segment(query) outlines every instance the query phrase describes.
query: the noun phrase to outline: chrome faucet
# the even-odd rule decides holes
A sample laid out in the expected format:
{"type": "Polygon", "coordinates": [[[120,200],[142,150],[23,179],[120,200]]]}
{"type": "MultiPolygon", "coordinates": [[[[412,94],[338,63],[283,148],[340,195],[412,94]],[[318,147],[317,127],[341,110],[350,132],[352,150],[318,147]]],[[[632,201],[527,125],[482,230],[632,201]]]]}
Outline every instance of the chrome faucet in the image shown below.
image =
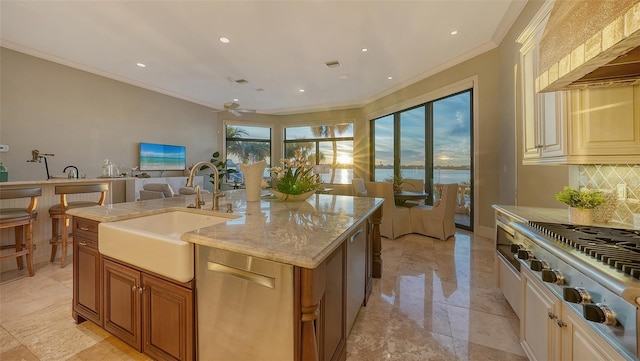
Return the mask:
{"type": "Polygon", "coordinates": [[[75,166],[66,166],[63,170],[64,173],[65,171],[66,173],[67,169],[71,168],[68,174],[68,178],[79,178],[79,172],[77,167],[75,166]],[[74,171],[75,169],[75,173],[74,171]]]}
{"type": "MultiPolygon", "coordinates": [[[[218,171],[216,166],[209,162],[204,161],[196,163],[192,168],[190,172],[186,183],[186,187],[193,187],[193,180],[195,173],[200,167],[205,166],[211,169],[213,173],[214,177],[214,185],[212,201],[212,210],[218,210],[219,206],[219,198],[225,196],[225,194],[218,191],[219,182],[218,171]]],[[[197,193],[196,195],[196,208],[200,208],[201,204],[197,193]]],[[[199,193],[199,186],[196,191],[199,193]]]]}

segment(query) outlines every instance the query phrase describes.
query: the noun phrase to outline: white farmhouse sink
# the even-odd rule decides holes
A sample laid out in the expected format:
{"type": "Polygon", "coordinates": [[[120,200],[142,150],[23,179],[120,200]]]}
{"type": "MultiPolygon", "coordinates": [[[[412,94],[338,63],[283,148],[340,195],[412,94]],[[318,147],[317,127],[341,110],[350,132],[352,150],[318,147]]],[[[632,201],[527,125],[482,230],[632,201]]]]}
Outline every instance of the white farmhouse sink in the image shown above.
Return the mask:
{"type": "Polygon", "coordinates": [[[189,231],[225,222],[231,218],[181,211],[169,211],[169,212],[120,221],[100,223],[98,228],[99,244],[99,251],[104,255],[156,273],[181,282],[188,282],[194,278],[194,247],[192,243],[180,240],[181,235],[189,231]]]}

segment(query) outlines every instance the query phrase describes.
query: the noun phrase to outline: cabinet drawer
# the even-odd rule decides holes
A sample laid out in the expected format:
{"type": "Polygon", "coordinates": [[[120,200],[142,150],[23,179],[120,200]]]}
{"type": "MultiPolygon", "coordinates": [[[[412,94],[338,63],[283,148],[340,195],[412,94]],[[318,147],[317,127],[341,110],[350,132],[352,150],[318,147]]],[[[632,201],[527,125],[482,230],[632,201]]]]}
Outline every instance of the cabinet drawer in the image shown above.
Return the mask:
{"type": "Polygon", "coordinates": [[[98,226],[99,222],[83,218],[73,217],[73,233],[77,235],[90,240],[97,241],[98,235],[98,226]]]}
{"type": "Polygon", "coordinates": [[[86,238],[79,234],[75,234],[73,242],[79,247],[86,247],[98,251],[98,244],[97,240],[86,238]]]}

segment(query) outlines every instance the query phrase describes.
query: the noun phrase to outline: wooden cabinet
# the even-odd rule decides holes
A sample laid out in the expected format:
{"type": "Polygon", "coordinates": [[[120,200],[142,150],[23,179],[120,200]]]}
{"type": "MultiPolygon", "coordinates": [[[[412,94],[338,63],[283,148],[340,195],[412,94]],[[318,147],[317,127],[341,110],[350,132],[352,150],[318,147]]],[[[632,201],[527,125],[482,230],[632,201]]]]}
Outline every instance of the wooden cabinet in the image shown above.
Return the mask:
{"type": "Polygon", "coordinates": [[[509,303],[517,316],[520,317],[521,307],[521,289],[520,291],[521,280],[520,273],[498,253],[496,253],[495,258],[497,259],[498,277],[498,287],[502,292],[505,298],[509,303]]]}
{"type": "Polygon", "coordinates": [[[570,140],[570,156],[568,160],[569,164],[594,163],[616,163],[620,164],[631,163],[637,163],[640,158],[640,85],[619,87],[586,89],[571,91],[570,140]]]}
{"type": "Polygon", "coordinates": [[[321,302],[320,315],[320,330],[319,334],[322,344],[320,359],[328,361],[342,359],[345,354],[346,346],[346,293],[345,289],[346,281],[346,258],[345,252],[346,244],[344,243],[328,257],[325,263],[326,276],[325,291],[324,297],[321,302]]]}
{"type": "Polygon", "coordinates": [[[588,360],[620,360],[624,359],[620,354],[593,331],[582,317],[565,302],[546,288],[529,270],[522,267],[522,306],[520,330],[521,345],[530,360],[573,360],[577,361],[588,360]]]}
{"type": "Polygon", "coordinates": [[[193,360],[195,356],[194,319],[194,305],[193,290],[106,258],[103,260],[104,292],[104,328],[108,331],[142,352],[158,360],[193,360]]]}
{"type": "Polygon", "coordinates": [[[545,5],[533,19],[527,28],[521,35],[518,40],[522,45],[520,52],[521,111],[522,125],[523,164],[554,163],[562,160],[566,153],[566,96],[565,92],[538,93],[536,81],[539,71],[538,60],[539,50],[538,46],[551,8],[545,5]]]}
{"type": "Polygon", "coordinates": [[[98,222],[76,217],[74,217],[73,228],[73,290],[72,313],[74,320],[78,323],[88,320],[102,326],[102,288],[101,265],[102,259],[98,250],[98,241],[97,236],[98,222]]]}

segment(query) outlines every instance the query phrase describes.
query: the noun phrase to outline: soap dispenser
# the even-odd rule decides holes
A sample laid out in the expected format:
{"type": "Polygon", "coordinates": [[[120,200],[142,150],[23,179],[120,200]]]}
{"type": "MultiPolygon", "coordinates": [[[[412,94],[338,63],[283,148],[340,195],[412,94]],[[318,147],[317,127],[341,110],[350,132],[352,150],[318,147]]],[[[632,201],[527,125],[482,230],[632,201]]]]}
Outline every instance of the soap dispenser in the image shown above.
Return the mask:
{"type": "Polygon", "coordinates": [[[6,167],[0,162],[0,182],[8,182],[8,171],[6,167]]]}
{"type": "Polygon", "coordinates": [[[112,168],[108,159],[105,159],[103,163],[103,167],[102,174],[103,177],[111,177],[111,172],[112,168]]]}

